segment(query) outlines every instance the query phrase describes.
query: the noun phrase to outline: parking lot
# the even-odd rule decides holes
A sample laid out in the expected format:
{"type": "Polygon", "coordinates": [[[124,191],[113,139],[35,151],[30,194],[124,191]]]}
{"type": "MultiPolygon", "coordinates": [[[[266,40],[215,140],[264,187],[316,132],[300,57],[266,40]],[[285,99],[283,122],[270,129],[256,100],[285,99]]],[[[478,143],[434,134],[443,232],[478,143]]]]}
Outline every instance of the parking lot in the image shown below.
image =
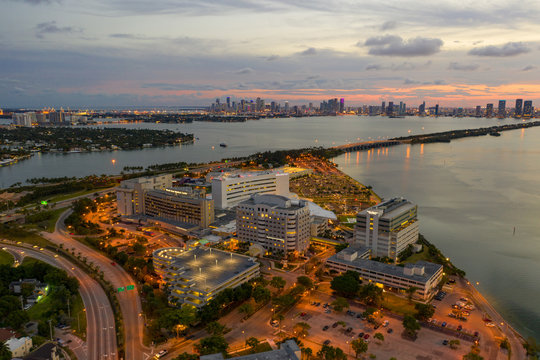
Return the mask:
{"type": "Polygon", "coordinates": [[[339,313],[332,310],[328,314],[322,306],[326,303],[332,303],[333,297],[323,293],[316,293],[297,304],[287,315],[281,324],[284,330],[294,335],[294,325],[299,322],[307,322],[310,326],[309,335],[302,340],[307,347],[311,347],[316,353],[325,341],[329,341],[330,345],[340,347],[353,358],[354,352],[350,345],[351,341],[357,338],[361,332],[367,335],[369,344],[368,353],[375,354],[378,358],[387,359],[393,356],[401,360],[406,359],[416,360],[421,359],[425,360],[434,359],[459,359],[470,350],[470,343],[463,340],[457,350],[453,350],[443,344],[444,339],[454,339],[443,333],[424,328],[419,331],[418,338],[415,342],[402,338],[403,327],[400,320],[389,317],[378,317],[380,324],[388,320],[388,326],[380,326],[376,331],[373,325],[356,316],[366,309],[353,304],[350,309],[355,315],[348,315],[346,311],[339,313]],[[374,340],[373,335],[378,332],[384,335],[384,341],[374,340]],[[312,305],[313,301],[320,302],[319,306],[312,305]],[[350,332],[346,330],[352,328],[350,332]]]}

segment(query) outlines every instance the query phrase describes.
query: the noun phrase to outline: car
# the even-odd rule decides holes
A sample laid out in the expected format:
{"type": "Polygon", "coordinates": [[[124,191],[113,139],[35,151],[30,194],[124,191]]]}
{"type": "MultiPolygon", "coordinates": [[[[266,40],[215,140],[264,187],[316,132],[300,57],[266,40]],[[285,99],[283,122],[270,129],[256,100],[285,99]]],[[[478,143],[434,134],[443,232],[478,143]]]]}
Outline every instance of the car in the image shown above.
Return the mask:
{"type": "Polygon", "coordinates": [[[387,331],[388,335],[389,334],[393,333],[393,329],[391,328],[390,327],[387,331]]]}
{"type": "Polygon", "coordinates": [[[374,327],[374,330],[377,330],[381,325],[380,324],[376,324],[374,327]]]}
{"type": "Polygon", "coordinates": [[[362,318],[362,313],[361,315],[360,313],[356,315],[356,318],[362,318]]]}
{"type": "Polygon", "coordinates": [[[458,325],[457,330],[457,331],[461,331],[463,329],[462,325],[458,325]]]}
{"type": "Polygon", "coordinates": [[[325,308],[325,313],[331,313],[331,310],[327,308],[326,310],[325,308]]]}
{"type": "Polygon", "coordinates": [[[487,322],[485,325],[488,327],[495,327],[495,323],[491,322],[487,322]]]}
{"type": "Polygon", "coordinates": [[[332,328],[336,328],[338,326],[338,322],[334,322],[332,325],[332,328]]]}
{"type": "Polygon", "coordinates": [[[449,341],[446,339],[444,340],[443,340],[442,344],[444,345],[448,345],[449,341]]]}
{"type": "Polygon", "coordinates": [[[384,321],[382,326],[385,327],[387,327],[389,325],[389,321],[387,320],[384,321]]]}
{"type": "Polygon", "coordinates": [[[299,315],[303,317],[307,315],[305,314],[307,313],[303,312],[299,315]]]}
{"type": "Polygon", "coordinates": [[[358,338],[364,338],[362,337],[366,334],[364,332],[360,332],[358,335],[358,338]]]}
{"type": "Polygon", "coordinates": [[[478,337],[479,333],[478,331],[475,331],[474,334],[475,337],[478,337]]]}
{"type": "Polygon", "coordinates": [[[346,332],[350,333],[353,329],[352,327],[348,327],[346,330],[346,332]]]}
{"type": "Polygon", "coordinates": [[[466,302],[470,301],[469,300],[469,299],[465,297],[461,297],[460,300],[466,302]]]}
{"type": "Polygon", "coordinates": [[[111,265],[114,266],[117,264],[115,262],[111,262],[111,265]]]}
{"type": "Polygon", "coordinates": [[[320,301],[319,303],[318,301],[315,305],[316,307],[317,305],[317,307],[321,305],[320,301]]]}
{"type": "Polygon", "coordinates": [[[332,342],[331,341],[327,339],[327,341],[326,339],[323,343],[324,345],[328,345],[332,342]]]}
{"type": "Polygon", "coordinates": [[[370,335],[371,334],[365,334],[364,337],[365,340],[369,339],[370,335]]]}
{"type": "Polygon", "coordinates": [[[446,327],[447,323],[445,322],[444,321],[441,325],[442,327],[446,327]]]}
{"type": "Polygon", "coordinates": [[[330,326],[326,325],[321,329],[324,331],[328,330],[330,328],[328,327],[330,326]]]}
{"type": "Polygon", "coordinates": [[[462,315],[465,316],[470,316],[470,312],[466,311],[462,311],[462,315]]]}
{"type": "Polygon", "coordinates": [[[457,305],[458,304],[454,304],[453,303],[452,308],[457,309],[461,309],[461,306],[457,305]]]}
{"type": "Polygon", "coordinates": [[[272,320],[271,319],[270,324],[272,327],[277,327],[278,325],[278,320],[272,320]]]}
{"type": "Polygon", "coordinates": [[[159,351],[156,355],[156,356],[158,359],[166,355],[167,353],[168,355],[168,351],[164,349],[164,350],[159,351]]]}
{"type": "Polygon", "coordinates": [[[322,307],[326,308],[330,305],[327,303],[326,303],[322,305],[324,306],[322,307]]]}

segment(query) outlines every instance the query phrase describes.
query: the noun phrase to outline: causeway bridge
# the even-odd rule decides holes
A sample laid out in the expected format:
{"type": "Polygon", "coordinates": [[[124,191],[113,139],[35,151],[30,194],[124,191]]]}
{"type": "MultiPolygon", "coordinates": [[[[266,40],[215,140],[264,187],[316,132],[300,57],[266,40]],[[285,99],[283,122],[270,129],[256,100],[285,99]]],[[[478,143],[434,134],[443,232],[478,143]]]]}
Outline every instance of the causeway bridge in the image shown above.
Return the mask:
{"type": "Polygon", "coordinates": [[[377,148],[387,147],[401,144],[404,142],[397,140],[377,140],[373,141],[369,141],[342,145],[332,147],[332,149],[342,150],[343,151],[348,152],[366,150],[377,148]]]}

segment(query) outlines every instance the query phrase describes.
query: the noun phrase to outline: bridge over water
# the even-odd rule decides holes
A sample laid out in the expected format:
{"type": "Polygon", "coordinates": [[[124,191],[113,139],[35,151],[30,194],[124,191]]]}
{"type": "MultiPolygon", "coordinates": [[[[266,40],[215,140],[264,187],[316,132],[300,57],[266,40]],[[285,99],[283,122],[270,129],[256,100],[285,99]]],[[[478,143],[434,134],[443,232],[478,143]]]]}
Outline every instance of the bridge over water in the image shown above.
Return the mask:
{"type": "Polygon", "coordinates": [[[376,140],[374,141],[370,141],[355,143],[341,145],[332,147],[332,149],[336,149],[346,151],[344,152],[349,152],[363,150],[367,150],[377,148],[393,146],[398,145],[404,142],[397,140],[376,140]]]}

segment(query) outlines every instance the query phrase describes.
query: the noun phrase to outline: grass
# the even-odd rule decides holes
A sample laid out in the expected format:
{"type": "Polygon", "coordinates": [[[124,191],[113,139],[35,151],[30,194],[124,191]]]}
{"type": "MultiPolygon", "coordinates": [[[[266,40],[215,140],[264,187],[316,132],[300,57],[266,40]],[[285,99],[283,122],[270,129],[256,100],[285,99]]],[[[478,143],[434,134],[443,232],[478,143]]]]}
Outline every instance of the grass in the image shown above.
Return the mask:
{"type": "Polygon", "coordinates": [[[11,265],[14,263],[14,259],[12,255],[6,251],[2,250],[0,250],[0,265],[11,265]]]}
{"type": "Polygon", "coordinates": [[[62,201],[71,199],[75,197],[80,196],[92,194],[100,191],[105,189],[107,188],[95,188],[97,189],[84,190],[72,193],[60,195],[55,196],[47,200],[50,203],[62,201]]]}
{"type": "Polygon", "coordinates": [[[16,242],[21,242],[42,247],[49,246],[53,246],[53,244],[47,240],[36,233],[28,230],[28,228],[21,227],[15,226],[0,225],[0,238],[4,238],[16,242]]]}
{"type": "Polygon", "coordinates": [[[44,211],[42,213],[46,219],[46,220],[41,221],[33,223],[28,223],[24,225],[28,227],[39,230],[44,230],[50,233],[54,232],[56,223],[61,214],[68,209],[68,207],[59,208],[59,209],[44,211]]]}
{"type": "Polygon", "coordinates": [[[84,312],[84,305],[79,292],[75,299],[71,305],[71,314],[73,319],[71,329],[75,330],[75,334],[84,340],[86,340],[86,329],[87,325],[86,312],[84,312]],[[80,330],[78,329],[80,324],[80,330]]]}
{"type": "Polygon", "coordinates": [[[415,253],[403,261],[403,263],[414,263],[421,260],[428,261],[432,261],[433,263],[433,259],[429,254],[429,249],[425,246],[423,246],[423,248],[421,252],[417,253],[415,253]]]}
{"type": "Polygon", "coordinates": [[[263,342],[258,345],[253,349],[248,349],[235,353],[234,352],[234,357],[238,357],[256,353],[271,351],[272,349],[268,342],[263,342]]]}
{"type": "Polygon", "coordinates": [[[410,304],[408,300],[387,292],[384,293],[383,307],[389,310],[394,313],[405,315],[414,315],[416,312],[414,305],[414,303],[410,304]]]}

